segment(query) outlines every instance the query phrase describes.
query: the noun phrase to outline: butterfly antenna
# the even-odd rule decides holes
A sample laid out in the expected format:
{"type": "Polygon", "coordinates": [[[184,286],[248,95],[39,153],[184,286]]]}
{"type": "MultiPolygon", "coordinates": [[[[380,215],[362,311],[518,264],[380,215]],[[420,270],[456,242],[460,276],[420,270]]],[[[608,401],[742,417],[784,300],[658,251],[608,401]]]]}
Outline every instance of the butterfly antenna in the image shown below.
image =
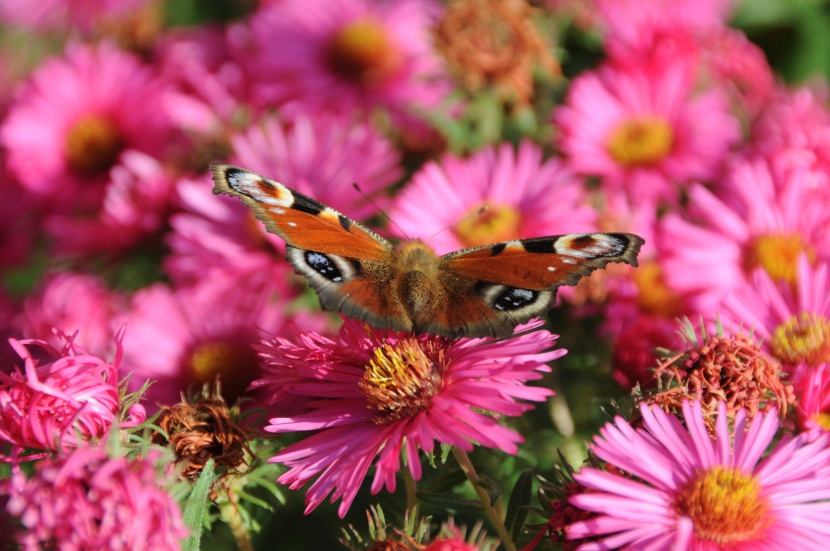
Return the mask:
{"type": "Polygon", "coordinates": [[[423,241],[427,243],[432,239],[443,232],[456,226],[472,218],[482,216],[488,209],[488,205],[482,205],[480,208],[473,212],[469,213],[460,219],[440,229],[423,241]]]}
{"type": "Polygon", "coordinates": [[[358,183],[353,182],[353,186],[356,191],[367,201],[374,206],[377,211],[381,214],[393,225],[400,231],[404,238],[411,239],[402,227],[383,210],[371,197],[364,192],[358,183]]]}

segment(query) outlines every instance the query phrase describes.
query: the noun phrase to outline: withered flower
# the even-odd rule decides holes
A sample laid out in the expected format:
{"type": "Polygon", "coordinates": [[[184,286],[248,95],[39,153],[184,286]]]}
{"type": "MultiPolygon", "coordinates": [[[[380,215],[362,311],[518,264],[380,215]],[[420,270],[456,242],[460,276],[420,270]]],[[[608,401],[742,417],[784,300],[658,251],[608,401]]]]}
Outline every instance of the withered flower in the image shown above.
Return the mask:
{"type": "MultiPolygon", "coordinates": [[[[778,410],[779,417],[784,417],[789,404],[794,401],[793,388],[781,380],[782,366],[763,351],[755,341],[742,333],[730,336],[720,335],[712,337],[704,333],[702,344],[695,341],[694,346],[683,354],[671,357],[658,367],[656,375],[668,375],[670,381],[676,381],[682,391],[678,398],[690,395],[700,399],[702,409],[711,415],[718,410],[717,401],[725,402],[729,417],[734,416],[740,408],[746,409],[748,418],[752,418],[761,410],[774,407],[778,410]]],[[[652,397],[650,401],[662,405],[671,399],[670,395],[662,398],[652,397]]]]}
{"type": "Polygon", "coordinates": [[[534,9],[524,0],[457,0],[450,3],[443,18],[435,29],[435,46],[447,60],[450,70],[463,87],[472,92],[492,88],[501,97],[525,104],[529,102],[533,93],[533,74],[535,69],[553,77],[561,72],[558,63],[551,53],[551,46],[532,21],[534,9]]]}
{"type": "Polygon", "coordinates": [[[236,423],[236,415],[228,408],[218,391],[209,396],[204,396],[192,403],[183,401],[171,407],[163,407],[156,423],[170,436],[167,441],[160,432],[155,435],[155,442],[162,445],[169,442],[180,463],[184,465],[181,476],[186,479],[193,480],[197,479],[208,460],[213,459],[217,467],[227,467],[225,474],[233,472],[245,472],[253,455],[248,443],[250,434],[236,423]]]}

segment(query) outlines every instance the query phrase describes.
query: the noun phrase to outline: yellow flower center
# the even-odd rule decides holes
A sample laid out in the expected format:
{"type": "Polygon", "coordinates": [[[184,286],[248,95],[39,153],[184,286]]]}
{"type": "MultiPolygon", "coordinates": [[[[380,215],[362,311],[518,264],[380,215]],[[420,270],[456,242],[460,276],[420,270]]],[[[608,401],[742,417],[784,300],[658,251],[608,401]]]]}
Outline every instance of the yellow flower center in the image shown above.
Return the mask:
{"type": "Polygon", "coordinates": [[[830,362],[830,322],[823,316],[809,312],[801,312],[783,324],[775,328],[771,335],[770,344],[773,355],[781,362],[787,364],[796,364],[803,362],[812,367],[824,362],[830,362]]]}
{"type": "Polygon", "coordinates": [[[657,164],[671,152],[674,142],[673,130],[669,123],[663,117],[644,115],[623,121],[614,128],[607,143],[608,151],[614,160],[625,167],[648,166],[657,164]]]}
{"type": "Polygon", "coordinates": [[[764,532],[771,522],[770,504],[767,498],[762,495],[762,488],[756,477],[731,468],[718,466],[700,471],[679,490],[674,506],[678,514],[688,517],[693,521],[695,533],[698,538],[710,541],[718,545],[727,545],[751,541],[762,538],[764,532]]]}
{"type": "Polygon", "coordinates": [[[645,262],[638,269],[633,271],[633,279],[639,291],[637,299],[640,309],[647,313],[671,319],[679,314],[681,307],[681,298],[668,287],[664,281],[662,268],[656,262],[645,262]]]}
{"type": "Polygon", "coordinates": [[[823,412],[819,412],[814,414],[810,419],[815,423],[822,429],[826,431],[830,431],[830,413],[823,412]]]}
{"type": "Polygon", "coordinates": [[[90,115],[77,121],[68,131],[65,141],[65,153],[68,165],[72,170],[83,175],[95,175],[106,173],[116,162],[124,146],[120,133],[114,122],[105,117],[97,115],[90,115]]]}
{"type": "Polygon", "coordinates": [[[815,262],[816,254],[812,247],[798,234],[780,235],[771,234],[757,237],[749,247],[746,253],[745,265],[748,273],[759,267],[763,268],[774,281],[784,281],[791,285],[795,285],[797,274],[797,259],[802,253],[806,253],[811,263],[815,262]]]}
{"type": "Polygon", "coordinates": [[[486,209],[482,213],[480,206],[473,210],[455,226],[455,234],[465,247],[472,247],[512,240],[520,238],[520,226],[521,216],[518,210],[511,206],[496,206],[485,204],[486,209]]]}
{"type": "Polygon", "coordinates": [[[359,385],[361,391],[367,399],[368,407],[376,412],[375,423],[383,425],[411,417],[429,408],[433,398],[440,393],[443,381],[443,355],[425,343],[423,345],[414,339],[404,339],[393,345],[387,343],[376,349],[359,385]]]}
{"type": "Polygon", "coordinates": [[[331,37],[324,51],[324,61],[331,70],[342,77],[363,84],[372,85],[381,83],[398,71],[402,61],[398,50],[381,23],[373,18],[367,17],[352,22],[343,27],[331,37]]]}
{"type": "Polygon", "coordinates": [[[190,370],[193,380],[198,383],[212,383],[219,379],[221,387],[222,395],[228,403],[233,403],[247,388],[258,372],[258,359],[256,353],[250,345],[242,340],[228,340],[209,341],[196,345],[190,353],[188,360],[190,370]]]}

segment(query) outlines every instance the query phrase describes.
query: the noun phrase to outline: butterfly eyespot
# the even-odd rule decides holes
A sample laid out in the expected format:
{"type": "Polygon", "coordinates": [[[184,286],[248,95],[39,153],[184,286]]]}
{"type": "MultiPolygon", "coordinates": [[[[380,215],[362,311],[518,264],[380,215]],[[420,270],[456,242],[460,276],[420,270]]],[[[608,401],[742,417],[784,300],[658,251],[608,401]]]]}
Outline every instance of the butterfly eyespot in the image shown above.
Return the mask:
{"type": "Polygon", "coordinates": [[[493,305],[496,309],[503,310],[515,310],[534,303],[539,296],[539,292],[527,289],[513,288],[508,288],[494,300],[493,305]]]}
{"type": "Polygon", "coordinates": [[[343,275],[336,265],[334,261],[325,255],[321,253],[310,251],[305,252],[305,261],[310,268],[327,279],[334,282],[343,282],[343,275]]]}

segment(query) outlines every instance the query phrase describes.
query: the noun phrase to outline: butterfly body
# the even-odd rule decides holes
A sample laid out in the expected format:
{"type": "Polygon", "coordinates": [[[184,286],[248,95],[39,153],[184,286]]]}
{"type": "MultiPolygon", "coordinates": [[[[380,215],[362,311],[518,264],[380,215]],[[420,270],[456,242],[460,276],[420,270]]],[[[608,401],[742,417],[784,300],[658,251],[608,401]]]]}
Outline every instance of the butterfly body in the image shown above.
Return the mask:
{"type": "Polygon", "coordinates": [[[516,325],[543,314],[555,303],[556,289],[562,285],[574,285],[581,277],[612,262],[624,262],[636,265],[636,255],[644,240],[632,234],[612,233],[579,234],[516,240],[463,250],[440,256],[421,240],[409,240],[396,247],[375,233],[315,200],[278,183],[241,168],[214,163],[215,192],[238,196],[272,232],[287,241],[286,257],[298,274],[305,276],[318,294],[321,306],[367,322],[376,327],[453,337],[466,336],[507,336],[516,325]]]}

